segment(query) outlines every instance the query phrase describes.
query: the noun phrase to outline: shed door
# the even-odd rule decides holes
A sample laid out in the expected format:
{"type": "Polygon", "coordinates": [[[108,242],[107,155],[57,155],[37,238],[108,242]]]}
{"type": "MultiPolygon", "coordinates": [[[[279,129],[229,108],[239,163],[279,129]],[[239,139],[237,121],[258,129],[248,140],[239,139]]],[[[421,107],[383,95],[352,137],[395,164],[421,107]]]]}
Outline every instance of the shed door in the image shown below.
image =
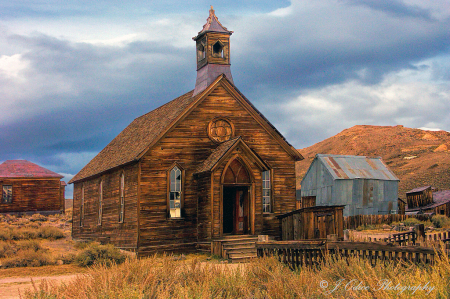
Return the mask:
{"type": "Polygon", "coordinates": [[[316,225],[315,234],[315,238],[326,238],[326,216],[324,215],[322,216],[317,216],[316,219],[316,225]]]}
{"type": "Polygon", "coordinates": [[[316,215],[316,219],[315,224],[316,222],[315,233],[315,238],[327,239],[327,235],[334,234],[335,234],[334,219],[334,218],[333,214],[318,214],[320,215],[316,215]]]}

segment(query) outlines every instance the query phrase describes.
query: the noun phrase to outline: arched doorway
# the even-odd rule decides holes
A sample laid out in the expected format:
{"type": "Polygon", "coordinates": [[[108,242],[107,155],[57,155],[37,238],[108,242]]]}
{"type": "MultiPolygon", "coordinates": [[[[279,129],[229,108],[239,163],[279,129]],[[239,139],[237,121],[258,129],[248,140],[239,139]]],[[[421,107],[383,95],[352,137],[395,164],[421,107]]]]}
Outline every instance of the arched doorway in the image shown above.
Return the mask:
{"type": "Polygon", "coordinates": [[[222,216],[223,234],[247,234],[250,230],[250,211],[251,207],[250,202],[250,194],[252,181],[248,170],[239,158],[236,158],[225,168],[222,181],[223,187],[222,201],[223,205],[222,210],[223,214],[222,216]]]}

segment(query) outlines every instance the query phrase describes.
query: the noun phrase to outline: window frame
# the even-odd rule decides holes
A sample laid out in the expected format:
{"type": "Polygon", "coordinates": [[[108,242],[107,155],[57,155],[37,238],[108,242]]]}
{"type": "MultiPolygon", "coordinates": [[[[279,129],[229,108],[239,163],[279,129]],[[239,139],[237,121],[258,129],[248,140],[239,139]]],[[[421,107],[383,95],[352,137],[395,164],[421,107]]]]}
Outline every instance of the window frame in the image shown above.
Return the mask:
{"type": "Polygon", "coordinates": [[[2,195],[1,204],[12,204],[13,202],[13,188],[12,184],[6,184],[2,185],[2,195]],[[4,194],[5,192],[5,187],[10,187],[10,196],[7,196],[8,199],[9,197],[9,201],[6,201],[5,198],[4,194]]]}
{"type": "Polygon", "coordinates": [[[184,169],[179,163],[175,162],[175,163],[171,165],[172,166],[168,168],[167,173],[167,218],[170,219],[184,219],[184,194],[185,178],[186,178],[184,169]],[[171,202],[170,196],[172,191],[171,190],[171,174],[172,170],[176,167],[180,170],[181,174],[180,199],[180,210],[179,217],[172,217],[171,214],[170,202],[171,202]]]}
{"type": "Polygon", "coordinates": [[[125,202],[125,176],[123,171],[120,176],[119,183],[119,223],[124,223],[125,202]]]}
{"type": "Polygon", "coordinates": [[[261,171],[262,192],[262,210],[264,214],[274,213],[273,212],[273,171],[270,169],[266,170],[261,171]],[[264,190],[269,190],[269,201],[270,202],[266,203],[265,198],[268,197],[264,195],[264,190]],[[268,182],[270,187],[266,188],[265,186],[265,182],[267,181],[264,176],[266,172],[269,176],[268,182]],[[264,208],[268,205],[268,211],[264,208]]]}
{"type": "Polygon", "coordinates": [[[212,52],[212,56],[215,57],[221,58],[225,58],[224,48],[225,48],[224,44],[219,40],[218,40],[213,44],[212,44],[211,48],[212,52]]]}
{"type": "Polygon", "coordinates": [[[86,184],[82,183],[81,189],[81,193],[80,210],[80,227],[83,227],[83,224],[85,216],[85,185],[86,184]]]}
{"type": "Polygon", "coordinates": [[[99,181],[98,192],[98,220],[97,225],[100,226],[102,225],[103,206],[103,180],[101,180],[99,181]]]}

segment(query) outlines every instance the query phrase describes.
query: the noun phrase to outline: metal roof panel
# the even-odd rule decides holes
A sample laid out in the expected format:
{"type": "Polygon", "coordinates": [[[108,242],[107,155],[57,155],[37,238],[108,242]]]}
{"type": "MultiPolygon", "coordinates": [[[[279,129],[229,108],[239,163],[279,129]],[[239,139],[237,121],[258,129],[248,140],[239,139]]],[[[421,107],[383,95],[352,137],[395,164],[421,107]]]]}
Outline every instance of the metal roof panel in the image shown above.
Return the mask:
{"type": "Polygon", "coordinates": [[[390,171],[380,157],[353,156],[339,155],[333,155],[319,154],[315,157],[322,161],[322,162],[332,175],[334,179],[370,179],[387,180],[400,181],[391,170],[390,171]]]}

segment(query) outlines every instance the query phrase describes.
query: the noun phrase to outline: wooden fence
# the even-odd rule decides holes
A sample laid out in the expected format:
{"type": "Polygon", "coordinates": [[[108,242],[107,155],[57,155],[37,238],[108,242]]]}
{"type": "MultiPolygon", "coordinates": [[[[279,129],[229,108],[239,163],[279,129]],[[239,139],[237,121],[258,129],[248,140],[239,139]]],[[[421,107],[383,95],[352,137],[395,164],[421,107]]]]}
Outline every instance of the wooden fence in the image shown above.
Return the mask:
{"type": "Polygon", "coordinates": [[[430,215],[412,215],[390,214],[385,215],[362,215],[348,216],[344,217],[344,229],[355,229],[360,226],[369,225],[390,224],[393,222],[399,222],[403,221],[408,218],[415,218],[421,221],[425,221],[430,220],[430,215]]]}
{"type": "Polygon", "coordinates": [[[417,245],[421,246],[434,248],[439,247],[444,243],[447,249],[450,249],[450,231],[439,232],[435,233],[429,233],[425,234],[423,231],[418,234],[416,230],[406,232],[402,232],[389,235],[389,237],[377,237],[376,235],[366,236],[362,233],[358,235],[351,234],[349,238],[353,241],[366,242],[385,242],[392,243],[396,245],[417,245]]]}
{"type": "MultiPolygon", "coordinates": [[[[277,256],[280,261],[287,264],[292,268],[318,265],[322,262],[325,256],[328,255],[333,258],[342,257],[346,258],[353,256],[369,260],[372,265],[376,265],[379,262],[401,261],[427,264],[434,263],[436,252],[441,255],[442,251],[434,251],[436,249],[417,246],[397,246],[386,243],[377,243],[355,242],[340,241],[336,242],[322,241],[273,241],[269,242],[256,242],[258,256],[277,256]]],[[[448,256],[449,251],[443,249],[448,256]]]]}

